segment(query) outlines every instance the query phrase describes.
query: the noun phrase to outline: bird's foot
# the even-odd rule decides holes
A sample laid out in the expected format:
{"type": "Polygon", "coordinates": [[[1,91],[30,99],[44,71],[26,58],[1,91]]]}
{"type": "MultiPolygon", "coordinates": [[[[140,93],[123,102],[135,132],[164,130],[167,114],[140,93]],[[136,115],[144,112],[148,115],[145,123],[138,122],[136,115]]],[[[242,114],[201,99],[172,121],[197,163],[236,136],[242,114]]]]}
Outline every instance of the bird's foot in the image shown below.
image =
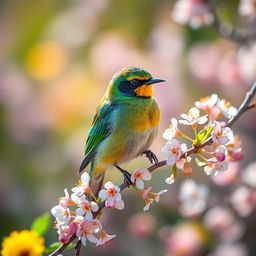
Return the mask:
{"type": "Polygon", "coordinates": [[[128,184],[128,186],[132,185],[133,183],[131,180],[131,174],[127,171],[121,168],[120,166],[116,165],[115,166],[122,174],[124,178],[124,182],[128,184]]]}
{"type": "Polygon", "coordinates": [[[157,157],[151,150],[147,150],[145,151],[141,154],[146,154],[144,155],[148,158],[152,165],[153,164],[157,164],[159,162],[157,157]]]}

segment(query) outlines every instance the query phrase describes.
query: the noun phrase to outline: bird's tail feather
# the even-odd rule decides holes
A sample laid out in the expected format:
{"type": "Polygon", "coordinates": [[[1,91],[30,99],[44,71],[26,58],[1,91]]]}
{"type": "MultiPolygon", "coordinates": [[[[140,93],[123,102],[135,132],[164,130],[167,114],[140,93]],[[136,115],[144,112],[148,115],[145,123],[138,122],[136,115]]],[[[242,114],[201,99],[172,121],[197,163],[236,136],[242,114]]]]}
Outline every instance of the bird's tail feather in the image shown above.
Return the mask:
{"type": "Polygon", "coordinates": [[[103,182],[105,174],[105,171],[101,172],[99,175],[95,176],[92,176],[90,183],[90,187],[92,191],[96,198],[97,196],[98,198],[98,194],[102,187],[103,182]]]}

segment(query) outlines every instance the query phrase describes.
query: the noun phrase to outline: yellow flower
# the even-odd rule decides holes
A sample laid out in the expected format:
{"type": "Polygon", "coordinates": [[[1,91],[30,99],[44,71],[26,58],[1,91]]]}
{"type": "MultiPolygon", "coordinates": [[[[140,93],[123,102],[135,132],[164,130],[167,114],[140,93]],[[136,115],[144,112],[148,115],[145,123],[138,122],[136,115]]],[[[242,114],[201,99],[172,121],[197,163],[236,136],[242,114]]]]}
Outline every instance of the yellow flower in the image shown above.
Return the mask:
{"type": "Polygon", "coordinates": [[[4,256],[40,256],[42,255],[44,250],[45,250],[44,243],[44,238],[38,236],[37,232],[26,230],[19,231],[21,232],[15,231],[11,232],[11,234],[3,240],[2,244],[2,248],[1,255],[4,256]]]}

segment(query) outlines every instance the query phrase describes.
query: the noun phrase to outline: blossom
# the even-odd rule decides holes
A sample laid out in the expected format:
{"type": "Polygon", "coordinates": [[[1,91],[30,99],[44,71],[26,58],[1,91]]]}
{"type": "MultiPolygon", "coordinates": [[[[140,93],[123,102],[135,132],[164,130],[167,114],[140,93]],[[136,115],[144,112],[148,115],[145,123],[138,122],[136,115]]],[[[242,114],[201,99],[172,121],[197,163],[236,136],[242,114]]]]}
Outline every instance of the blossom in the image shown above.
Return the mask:
{"type": "Polygon", "coordinates": [[[98,238],[93,234],[97,233],[99,231],[101,226],[98,220],[83,220],[80,224],[76,232],[76,235],[81,238],[82,243],[85,247],[86,243],[87,238],[90,242],[94,243],[96,243],[98,242],[98,238]]]}
{"type": "Polygon", "coordinates": [[[81,176],[81,180],[78,182],[76,187],[72,188],[72,193],[73,191],[74,195],[78,196],[78,197],[83,195],[85,193],[91,193],[91,190],[89,186],[90,181],[90,177],[88,173],[84,172],[81,176]]]}
{"type": "Polygon", "coordinates": [[[229,242],[225,242],[220,244],[215,248],[215,250],[209,255],[214,256],[222,256],[226,255],[239,256],[248,256],[248,252],[246,247],[243,244],[235,242],[237,243],[233,243],[235,244],[229,242]]]}
{"type": "Polygon", "coordinates": [[[241,238],[241,237],[244,233],[244,229],[241,223],[242,222],[237,221],[233,213],[230,209],[219,206],[217,206],[212,208],[208,211],[204,217],[204,222],[207,227],[221,236],[221,238],[227,241],[235,241],[241,238]]]}
{"type": "Polygon", "coordinates": [[[252,162],[254,163],[249,164],[243,172],[242,175],[242,179],[244,183],[245,181],[245,183],[253,188],[256,188],[256,162],[252,162]]]}
{"type": "Polygon", "coordinates": [[[104,187],[107,189],[102,189],[99,193],[99,198],[103,199],[101,200],[106,200],[105,205],[108,208],[113,208],[120,209],[120,210],[124,208],[124,203],[122,199],[121,200],[120,188],[109,181],[110,182],[106,182],[104,187]]]}
{"type": "Polygon", "coordinates": [[[156,219],[153,214],[147,213],[137,213],[130,218],[127,226],[129,231],[133,236],[138,237],[146,237],[150,235],[153,231],[156,225],[156,219]]]}
{"type": "Polygon", "coordinates": [[[66,207],[70,205],[75,205],[74,201],[70,198],[69,194],[66,188],[65,187],[64,192],[65,196],[60,198],[59,202],[59,206],[60,205],[65,208],[66,207]]]}
{"type": "MultiPolygon", "coordinates": [[[[59,241],[62,243],[67,243],[69,240],[70,235],[71,235],[70,225],[68,225],[56,224],[57,230],[58,235],[59,233],[59,241]]],[[[73,224],[72,225],[73,227],[73,224]]]]}
{"type": "Polygon", "coordinates": [[[188,115],[186,114],[181,114],[181,117],[185,120],[179,120],[179,123],[186,125],[190,125],[195,126],[199,124],[204,124],[206,123],[208,119],[207,114],[203,116],[200,117],[200,112],[198,108],[193,107],[193,108],[190,109],[188,115]]]}
{"type": "Polygon", "coordinates": [[[144,183],[143,180],[148,181],[152,178],[151,172],[148,171],[148,169],[142,169],[140,170],[135,170],[132,175],[131,178],[131,180],[134,184],[135,182],[136,187],[140,188],[141,189],[145,188],[144,187],[144,183]]]}
{"type": "Polygon", "coordinates": [[[177,125],[178,127],[178,121],[174,118],[171,119],[171,124],[168,129],[165,130],[162,136],[163,136],[164,139],[169,140],[173,139],[175,137],[182,136],[182,134],[178,128],[177,125]]]}
{"type": "Polygon", "coordinates": [[[107,234],[104,230],[101,229],[99,234],[99,238],[96,244],[96,246],[104,245],[105,244],[112,240],[115,236],[116,238],[116,235],[111,235],[107,234]]]}
{"type": "Polygon", "coordinates": [[[205,24],[211,24],[213,21],[213,15],[210,13],[209,8],[206,3],[202,0],[179,0],[175,2],[174,8],[172,14],[172,18],[177,22],[183,24],[188,24],[192,26],[193,28],[197,28],[205,24]]]}
{"type": "Polygon", "coordinates": [[[51,214],[56,218],[57,222],[61,224],[65,224],[69,223],[69,222],[71,218],[71,212],[69,208],[61,206],[62,205],[56,205],[58,206],[54,206],[51,210],[51,214]]]}
{"type": "Polygon", "coordinates": [[[211,178],[214,183],[219,186],[226,186],[230,184],[235,183],[233,182],[237,179],[238,173],[238,163],[234,162],[230,162],[228,167],[227,171],[219,173],[217,176],[212,176],[211,178]]]}
{"type": "Polygon", "coordinates": [[[201,255],[202,249],[208,238],[208,236],[203,226],[195,222],[184,221],[170,228],[172,229],[169,232],[169,228],[165,227],[165,231],[162,237],[165,243],[167,252],[166,255],[182,255],[186,256],[195,255],[201,255]]]}
{"type": "Polygon", "coordinates": [[[192,217],[196,216],[201,213],[206,209],[206,202],[209,192],[208,188],[206,186],[202,185],[198,185],[192,180],[190,179],[183,182],[180,189],[179,198],[181,205],[180,210],[182,214],[183,215],[187,217],[192,217]]]}
{"type": "Polygon", "coordinates": [[[85,216],[85,219],[89,220],[93,219],[93,215],[92,212],[96,212],[100,209],[99,208],[97,203],[93,201],[89,202],[85,197],[82,197],[78,199],[77,204],[80,207],[76,209],[76,214],[82,216],[86,215],[85,216]]]}
{"type": "Polygon", "coordinates": [[[160,200],[160,197],[162,194],[167,192],[167,190],[162,190],[156,193],[150,192],[152,188],[153,187],[150,187],[144,190],[140,190],[141,195],[143,199],[144,199],[146,204],[144,208],[142,209],[145,211],[149,210],[149,208],[153,202],[157,202],[157,204],[160,200]]]}
{"type": "Polygon", "coordinates": [[[233,193],[231,197],[231,202],[233,206],[241,217],[246,217],[251,214],[256,205],[256,193],[250,189],[244,186],[240,187],[236,190],[233,193]]]}
{"type": "Polygon", "coordinates": [[[247,17],[254,16],[256,13],[256,4],[255,0],[240,0],[239,3],[239,14],[242,16],[249,16],[247,17]]]}
{"type": "Polygon", "coordinates": [[[230,163],[226,160],[220,162],[215,158],[210,158],[206,163],[206,167],[205,165],[204,170],[207,175],[211,175],[215,176],[218,175],[218,172],[224,171],[228,169],[228,163],[230,163]]]}
{"type": "Polygon", "coordinates": [[[224,99],[220,100],[217,103],[218,106],[221,111],[226,118],[230,118],[236,115],[237,113],[237,109],[234,107],[230,105],[232,104],[228,101],[224,99]]]}
{"type": "Polygon", "coordinates": [[[233,134],[232,130],[228,127],[226,127],[222,128],[221,123],[217,121],[213,121],[213,130],[211,134],[212,134],[212,138],[215,143],[223,145],[227,144],[231,141],[233,141],[233,134]]]}
{"type": "Polygon", "coordinates": [[[218,99],[218,95],[216,94],[212,94],[211,96],[203,97],[205,98],[200,98],[198,102],[197,100],[195,103],[196,108],[203,110],[207,113],[210,112],[211,108],[217,103],[218,99]]]}
{"type": "Polygon", "coordinates": [[[43,255],[43,253],[45,249],[44,242],[44,238],[38,236],[38,235],[35,231],[23,230],[21,231],[13,231],[9,236],[5,237],[2,243],[2,247],[1,254],[3,256],[15,256],[28,255],[39,256],[43,255]]]}
{"type": "Polygon", "coordinates": [[[167,157],[167,162],[166,160],[167,165],[171,165],[170,166],[174,165],[176,161],[180,158],[182,154],[182,150],[181,143],[175,139],[172,139],[166,143],[164,147],[162,147],[161,151],[164,156],[167,157]]]}

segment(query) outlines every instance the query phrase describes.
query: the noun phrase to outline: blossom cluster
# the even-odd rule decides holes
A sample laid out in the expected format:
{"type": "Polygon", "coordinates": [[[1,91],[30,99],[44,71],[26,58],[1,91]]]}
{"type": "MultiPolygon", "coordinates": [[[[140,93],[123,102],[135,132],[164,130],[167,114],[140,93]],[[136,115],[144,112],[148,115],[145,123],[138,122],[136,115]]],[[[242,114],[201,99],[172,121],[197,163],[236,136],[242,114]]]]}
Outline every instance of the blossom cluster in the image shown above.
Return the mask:
{"type": "Polygon", "coordinates": [[[101,190],[98,199],[95,197],[90,187],[90,177],[88,173],[83,173],[81,176],[81,180],[78,182],[76,187],[72,188],[72,193],[70,196],[66,188],[64,191],[65,195],[59,199],[59,204],[53,207],[50,211],[56,220],[56,226],[59,237],[59,241],[62,243],[68,243],[72,235],[76,235],[85,246],[87,240],[97,245],[102,245],[113,239],[116,235],[108,235],[103,229],[97,214],[99,211],[99,203],[101,199],[104,200],[109,207],[123,209],[123,203],[120,193],[116,186],[110,182],[105,183],[106,190],[101,190]],[[90,199],[94,197],[94,201],[90,199]]]}
{"type": "MultiPolygon", "coordinates": [[[[192,28],[196,28],[200,27],[204,25],[208,25],[212,24],[214,20],[214,16],[210,9],[209,3],[204,0],[177,0],[174,5],[174,7],[171,15],[174,20],[178,23],[183,24],[189,24],[192,28]]],[[[238,11],[241,16],[244,16],[249,18],[255,16],[256,12],[255,0],[240,0],[238,8],[238,11]]]]}
{"type": "Polygon", "coordinates": [[[221,173],[218,177],[222,176],[222,183],[216,180],[216,176],[212,176],[212,181],[218,186],[225,186],[224,194],[219,195],[211,193],[211,187],[204,184],[197,184],[193,179],[187,179],[181,183],[179,190],[179,212],[184,219],[181,224],[171,227],[172,232],[166,234],[166,229],[163,239],[166,244],[166,250],[171,254],[186,250],[184,255],[188,255],[192,252],[199,254],[197,251],[210,241],[206,239],[211,233],[211,239],[214,239],[214,251],[209,255],[234,255],[230,252],[236,251],[237,255],[248,255],[246,247],[242,240],[248,229],[248,225],[251,225],[249,220],[253,215],[256,208],[256,195],[255,191],[256,187],[255,179],[256,175],[256,163],[251,163],[239,173],[237,170],[238,163],[236,162],[229,167],[229,172],[233,174],[231,176],[226,173],[221,173]],[[194,234],[195,240],[185,239],[193,230],[194,234]],[[227,189],[228,185],[232,185],[227,189]]]}
{"type": "MultiPolygon", "coordinates": [[[[59,236],[59,241],[62,243],[69,243],[72,236],[79,238],[84,246],[87,240],[97,245],[95,246],[103,245],[113,239],[117,235],[110,235],[105,232],[99,219],[100,214],[99,213],[103,203],[106,208],[114,208],[120,210],[124,209],[124,203],[120,192],[120,188],[109,181],[105,183],[104,188],[99,191],[98,195],[94,195],[90,186],[90,177],[88,173],[83,173],[80,180],[74,188],[73,187],[71,196],[66,188],[64,191],[64,197],[59,198],[59,203],[51,209],[51,213],[55,218],[56,222],[55,226],[59,236]]],[[[131,176],[132,185],[140,194],[145,201],[144,211],[148,210],[153,202],[159,202],[161,194],[167,191],[166,189],[156,193],[151,192],[152,187],[146,188],[144,190],[144,181],[147,181],[151,179],[151,173],[146,169],[142,169],[140,170],[135,170],[131,176]]]]}
{"type": "Polygon", "coordinates": [[[181,114],[181,120],[171,119],[171,125],[163,132],[163,138],[167,140],[166,144],[162,147],[161,151],[166,158],[167,165],[172,166],[172,171],[170,176],[165,180],[169,185],[175,181],[177,174],[177,169],[181,169],[185,176],[189,176],[192,172],[191,161],[191,157],[185,155],[185,153],[189,146],[183,141],[189,141],[191,147],[194,147],[195,162],[201,167],[204,168],[204,172],[208,175],[216,176],[220,172],[227,170],[230,161],[237,161],[243,159],[243,154],[241,151],[241,143],[239,137],[234,135],[230,127],[227,127],[227,122],[225,122],[224,118],[231,118],[237,113],[237,109],[231,105],[228,101],[221,99],[215,94],[214,94],[209,97],[203,98],[196,102],[195,101],[195,106],[190,109],[188,114],[181,114]],[[191,127],[194,135],[193,138],[182,132],[178,126],[179,124],[191,127]],[[200,146],[211,137],[213,143],[209,146],[205,145],[204,147],[200,146]],[[206,113],[200,117],[200,110],[206,113]]]}

